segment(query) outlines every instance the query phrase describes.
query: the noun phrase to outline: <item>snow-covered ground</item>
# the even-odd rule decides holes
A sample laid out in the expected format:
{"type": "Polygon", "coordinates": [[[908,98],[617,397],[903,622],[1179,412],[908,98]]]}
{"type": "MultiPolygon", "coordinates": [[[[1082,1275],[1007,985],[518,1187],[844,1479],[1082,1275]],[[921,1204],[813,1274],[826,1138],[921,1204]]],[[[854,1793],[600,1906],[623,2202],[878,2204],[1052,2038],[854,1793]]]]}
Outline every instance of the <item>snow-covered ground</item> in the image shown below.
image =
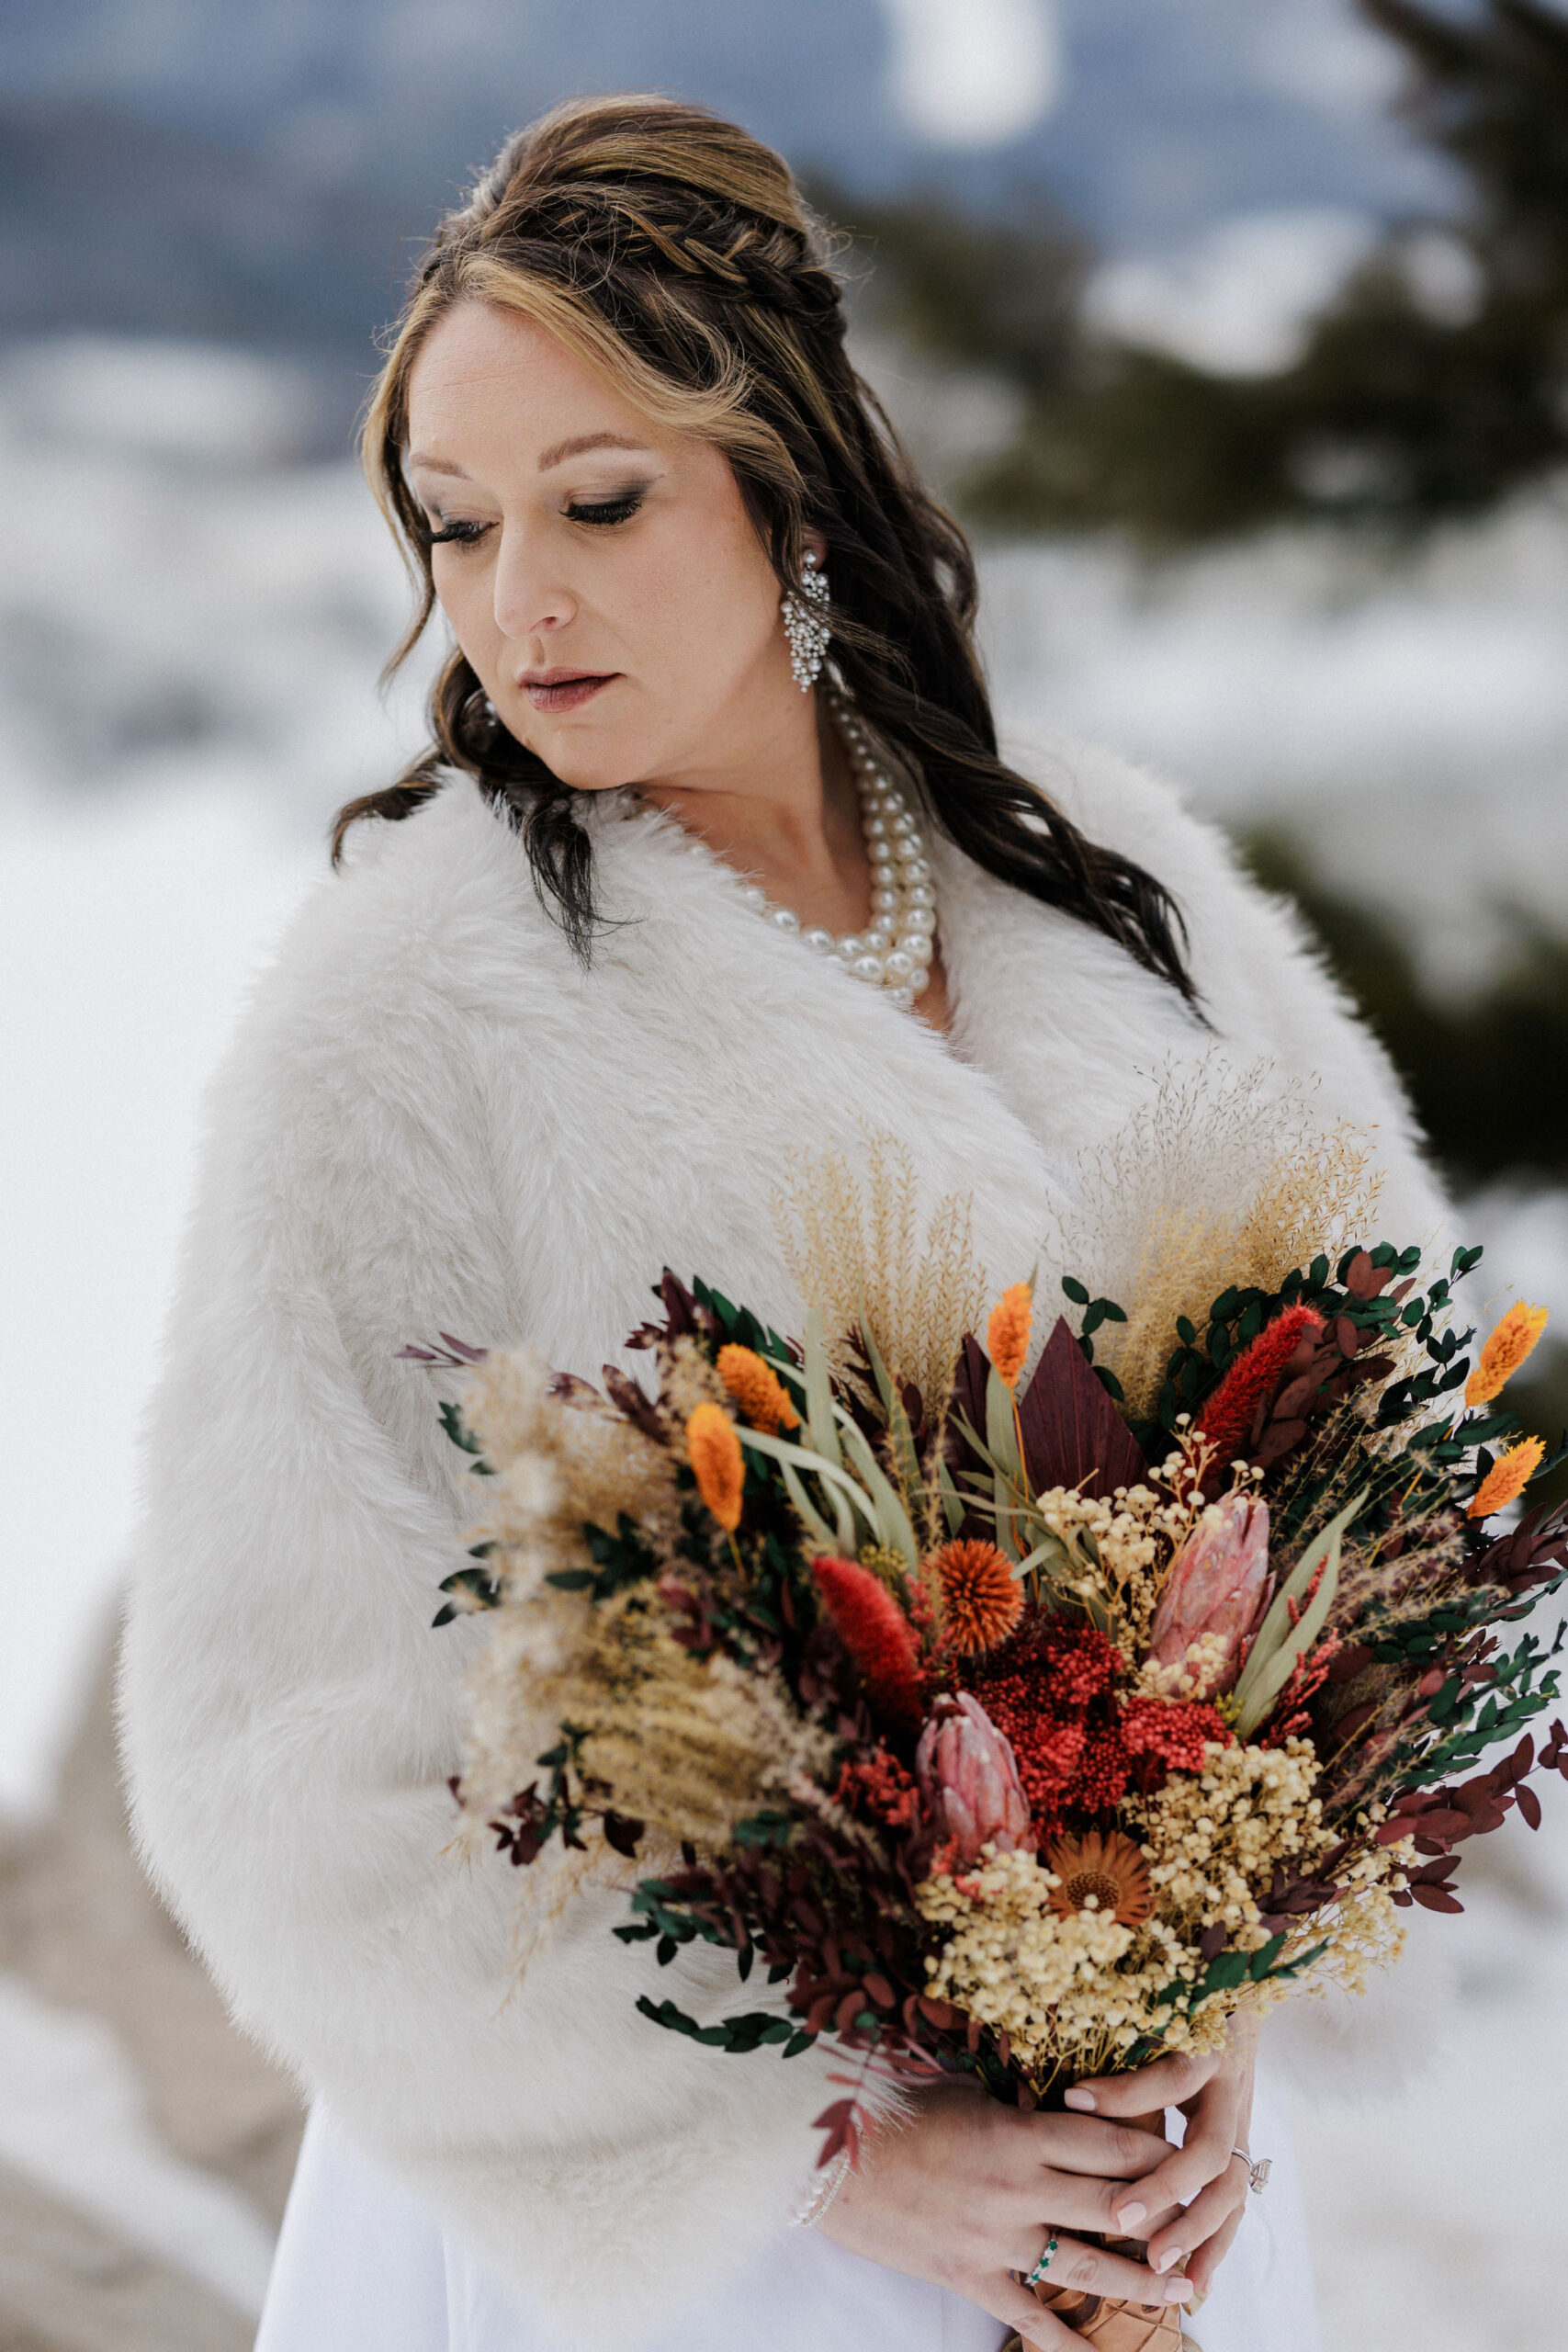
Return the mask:
{"type": "MultiPolygon", "coordinates": [[[[292,907],[325,869],[324,828],[338,803],[390,774],[420,735],[414,687],[378,699],[375,676],[407,608],[401,571],[353,469],[290,462],[309,400],[288,372],[201,351],[73,343],[0,360],[0,497],[8,519],[0,662],[0,952],[4,956],[4,1425],[0,1814],[42,1807],[116,1583],[132,1500],[134,1429],[152,1374],[197,1125],[200,1093],[246,983],[292,907]]],[[[1009,548],[987,560],[987,643],[1004,717],[1017,729],[1100,733],[1176,769],[1216,816],[1295,831],[1333,877],[1411,916],[1435,973],[1457,987],[1486,963],[1511,903],[1562,919],[1568,894],[1568,503],[1549,494],[1401,561],[1294,537],[1146,571],[1116,546],[1009,548]]],[[[1567,2176],[1568,1804],[1537,1846],[1517,1825],[1490,1843],[1471,1914],[1441,1927],[1467,1994],[1452,2052],[1427,2090],[1303,2123],[1332,2352],[1548,2352],[1565,2233],[1554,2185],[1567,2176]]],[[[1553,1303],[1568,1323],[1568,1198],[1495,1194],[1470,1220],[1495,1249],[1494,1284],[1553,1303]]],[[[179,2244],[191,2185],[149,2167],[141,2188],[149,2243],[179,2244]]],[[[25,2118],[29,2011],[15,2002],[0,2051],[0,2101],[25,2118]]],[[[58,2189],[71,2143],[52,2098],[37,2168],[58,2189]]],[[[107,2194],[82,2107],[80,2202],[101,2211],[107,2194]]],[[[3,2153],[26,2168],[19,2125],[3,2153]]]]}

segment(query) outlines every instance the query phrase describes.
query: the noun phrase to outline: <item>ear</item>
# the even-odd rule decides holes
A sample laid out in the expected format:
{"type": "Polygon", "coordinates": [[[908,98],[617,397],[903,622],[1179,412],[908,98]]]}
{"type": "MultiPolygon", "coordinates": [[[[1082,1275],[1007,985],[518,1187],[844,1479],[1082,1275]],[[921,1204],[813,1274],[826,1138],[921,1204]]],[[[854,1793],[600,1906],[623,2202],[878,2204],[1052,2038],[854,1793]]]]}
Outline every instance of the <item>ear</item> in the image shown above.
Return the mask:
{"type": "Polygon", "coordinates": [[[827,540],[820,531],[809,530],[803,535],[803,555],[813,562],[816,568],[820,569],[825,566],[827,555],[827,540]]]}

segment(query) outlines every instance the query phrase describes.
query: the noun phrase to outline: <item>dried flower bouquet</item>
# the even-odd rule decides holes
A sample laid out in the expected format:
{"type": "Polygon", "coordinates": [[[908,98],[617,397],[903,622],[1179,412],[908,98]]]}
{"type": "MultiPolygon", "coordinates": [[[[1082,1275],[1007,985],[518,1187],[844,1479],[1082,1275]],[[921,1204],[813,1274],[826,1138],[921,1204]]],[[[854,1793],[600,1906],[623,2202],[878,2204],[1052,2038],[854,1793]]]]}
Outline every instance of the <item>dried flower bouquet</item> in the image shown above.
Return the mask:
{"type": "Polygon", "coordinates": [[[1028,1375],[1037,1314],[1030,1284],[1014,1285],[982,1320],[953,1227],[944,1291],[899,1321],[898,1285],[862,1282],[853,1320],[831,1331],[816,1309],[795,1345],[702,1283],[662,1278],[660,1317],[633,1335],[654,1373],[647,1388],[610,1367],[600,1390],[533,1359],[447,1344],[408,1352],[467,1377],[446,1425],[482,1478],[469,1566],[449,1579],[438,1618],[491,1611],[458,1792],[471,1835],[491,1830],[514,1864],[639,1860],[622,1939],[651,1941],[661,1962],[702,1939],[779,1988],[766,2006],[712,2022],[644,1996],[652,2022],[731,2053],[835,2038],[859,2068],[823,2115],[824,2159],[855,2148],[865,2068],[964,2071],[1008,2102],[1055,2102],[1073,2080],[1221,2041],[1230,2018],[1331,1981],[1354,1989],[1398,1947],[1402,1905],[1455,1911],[1456,1847],[1518,1810],[1539,1821],[1531,1771],[1568,1770],[1561,1721],[1539,1751],[1528,1726],[1558,1691],[1539,1637],[1506,1632],[1568,1576],[1568,1517],[1529,1503],[1550,1462],[1496,1401],[1545,1318],[1513,1306],[1472,1363],[1452,1300],[1479,1250],[1427,1277],[1418,1249],[1348,1247],[1179,1309],[1134,1408],[1096,1335],[1131,1328],[1146,1366],[1148,1316],[1065,1282],[1078,1328],[1057,1317],[1028,1375]]]}

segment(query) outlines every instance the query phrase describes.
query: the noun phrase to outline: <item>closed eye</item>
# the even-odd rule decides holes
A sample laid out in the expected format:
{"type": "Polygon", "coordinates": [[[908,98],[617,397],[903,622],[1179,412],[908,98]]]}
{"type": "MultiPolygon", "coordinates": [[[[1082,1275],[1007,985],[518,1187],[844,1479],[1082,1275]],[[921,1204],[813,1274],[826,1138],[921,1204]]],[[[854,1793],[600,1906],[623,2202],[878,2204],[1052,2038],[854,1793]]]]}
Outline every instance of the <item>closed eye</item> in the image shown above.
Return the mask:
{"type": "Polygon", "coordinates": [[[429,545],[452,544],[468,547],[475,546],[491,526],[488,524],[472,521],[456,521],[430,533],[429,545]]]}
{"type": "Polygon", "coordinates": [[[641,509],[647,494],[646,490],[638,486],[609,500],[570,503],[564,510],[567,519],[597,526],[614,526],[628,521],[641,509]]]}

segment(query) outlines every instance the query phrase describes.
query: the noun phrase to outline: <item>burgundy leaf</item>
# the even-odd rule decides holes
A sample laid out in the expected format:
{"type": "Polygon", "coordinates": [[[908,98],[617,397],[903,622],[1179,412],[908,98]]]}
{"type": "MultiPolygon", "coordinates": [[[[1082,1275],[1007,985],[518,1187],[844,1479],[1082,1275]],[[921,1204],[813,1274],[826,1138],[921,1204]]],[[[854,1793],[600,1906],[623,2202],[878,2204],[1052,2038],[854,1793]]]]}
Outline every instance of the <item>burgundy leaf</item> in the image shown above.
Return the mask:
{"type": "Polygon", "coordinates": [[[1055,1487],[1081,1487],[1089,1496],[1109,1498],[1116,1487],[1149,1482],[1148,1465],[1143,1453],[1092,1369],[1064,1317],[1058,1317],[1033,1376],[1018,1407],[1028,1482],[1033,1494],[1055,1487]]]}
{"type": "Polygon", "coordinates": [[[624,1416],[646,1436],[661,1444],[669,1444],[670,1434],[660,1415],[637,1383],[612,1363],[605,1363],[601,1369],[605,1391],[624,1416]]]}

